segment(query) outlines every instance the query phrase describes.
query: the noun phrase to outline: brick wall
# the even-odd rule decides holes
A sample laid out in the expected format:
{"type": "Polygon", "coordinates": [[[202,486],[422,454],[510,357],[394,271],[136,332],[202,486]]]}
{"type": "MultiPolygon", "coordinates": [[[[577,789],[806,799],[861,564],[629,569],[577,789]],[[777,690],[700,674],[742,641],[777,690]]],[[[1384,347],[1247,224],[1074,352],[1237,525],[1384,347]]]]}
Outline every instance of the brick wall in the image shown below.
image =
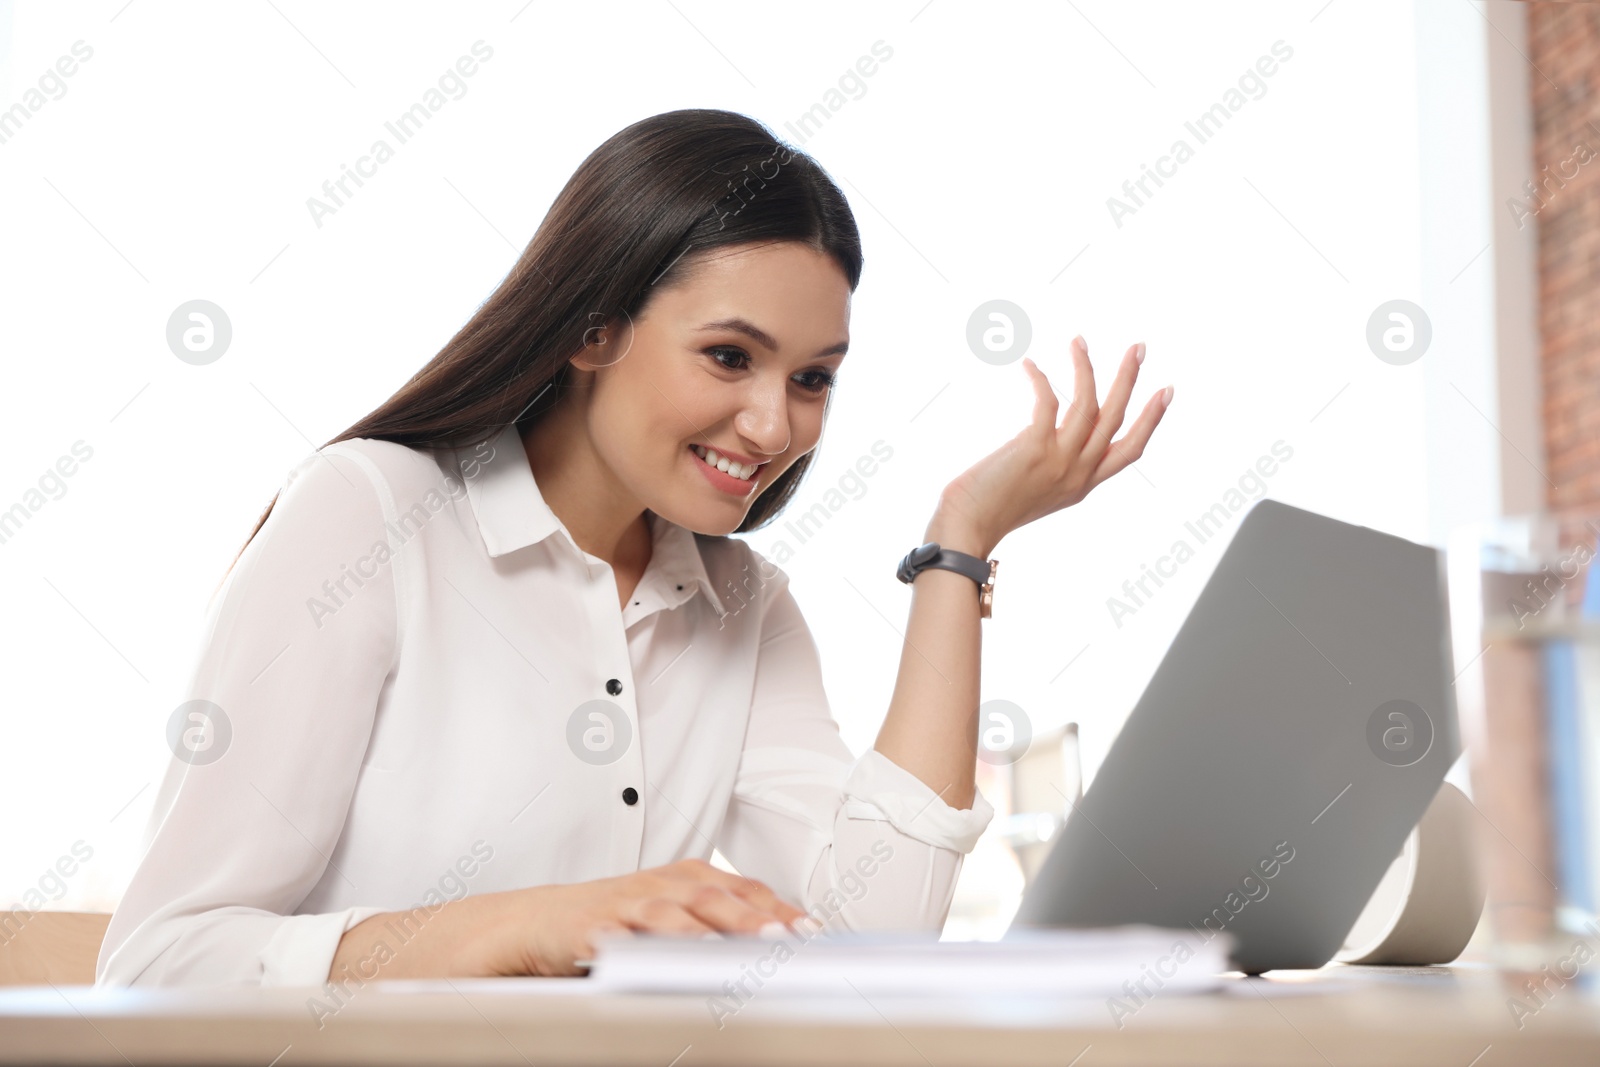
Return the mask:
{"type": "Polygon", "coordinates": [[[1513,193],[1513,214],[1538,228],[1538,277],[1544,429],[1548,477],[1555,487],[1547,490],[1549,507],[1600,506],[1600,4],[1538,2],[1528,4],[1528,53],[1534,128],[1534,171],[1531,187],[1513,193]]]}

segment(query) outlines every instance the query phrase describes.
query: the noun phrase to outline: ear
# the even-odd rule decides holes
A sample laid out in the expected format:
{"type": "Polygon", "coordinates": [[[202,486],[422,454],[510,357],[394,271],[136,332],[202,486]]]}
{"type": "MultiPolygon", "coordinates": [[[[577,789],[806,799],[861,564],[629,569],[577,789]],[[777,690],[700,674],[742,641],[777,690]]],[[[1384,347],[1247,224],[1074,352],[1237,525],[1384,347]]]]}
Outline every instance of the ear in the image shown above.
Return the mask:
{"type": "Polygon", "coordinates": [[[633,344],[634,330],[632,320],[625,310],[608,318],[602,312],[591,312],[588,316],[589,323],[582,336],[583,346],[569,361],[574,368],[581,371],[593,371],[616,365],[627,353],[633,344]]]}

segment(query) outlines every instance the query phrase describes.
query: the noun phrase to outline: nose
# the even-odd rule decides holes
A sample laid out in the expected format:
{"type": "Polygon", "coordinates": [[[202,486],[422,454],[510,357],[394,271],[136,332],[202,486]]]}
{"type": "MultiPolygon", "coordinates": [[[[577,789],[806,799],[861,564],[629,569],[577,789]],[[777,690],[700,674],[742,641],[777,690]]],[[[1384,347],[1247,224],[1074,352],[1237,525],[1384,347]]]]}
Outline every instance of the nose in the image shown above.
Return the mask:
{"type": "Polygon", "coordinates": [[[775,456],[784,452],[789,446],[791,434],[788,416],[787,379],[780,378],[775,382],[752,381],[743,406],[735,418],[735,430],[749,446],[753,454],[761,456],[775,456]]]}

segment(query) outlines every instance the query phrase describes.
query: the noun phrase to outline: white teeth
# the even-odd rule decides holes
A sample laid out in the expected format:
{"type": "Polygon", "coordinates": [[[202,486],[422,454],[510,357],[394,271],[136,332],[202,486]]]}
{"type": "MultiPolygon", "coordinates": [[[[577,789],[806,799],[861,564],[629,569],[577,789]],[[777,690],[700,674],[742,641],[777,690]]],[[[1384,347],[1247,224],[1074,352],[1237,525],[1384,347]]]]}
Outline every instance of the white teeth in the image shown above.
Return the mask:
{"type": "Polygon", "coordinates": [[[693,450],[709,465],[742,480],[748,480],[757,470],[756,466],[746,466],[733,461],[711,449],[706,448],[697,444],[692,444],[693,450]]]}

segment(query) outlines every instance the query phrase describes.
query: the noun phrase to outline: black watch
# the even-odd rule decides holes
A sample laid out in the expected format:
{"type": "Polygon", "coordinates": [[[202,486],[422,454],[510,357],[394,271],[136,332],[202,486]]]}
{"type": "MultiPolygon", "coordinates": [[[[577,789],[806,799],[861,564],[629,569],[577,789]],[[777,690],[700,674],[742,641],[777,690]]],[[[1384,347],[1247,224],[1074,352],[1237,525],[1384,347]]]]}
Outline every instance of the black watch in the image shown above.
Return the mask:
{"type": "Polygon", "coordinates": [[[897,569],[897,577],[904,583],[910,584],[921,571],[930,568],[945,569],[966,575],[979,586],[980,618],[990,618],[992,612],[993,586],[998,563],[996,559],[985,560],[969,554],[941,547],[937,542],[930,542],[912,550],[902,559],[897,569]]]}

